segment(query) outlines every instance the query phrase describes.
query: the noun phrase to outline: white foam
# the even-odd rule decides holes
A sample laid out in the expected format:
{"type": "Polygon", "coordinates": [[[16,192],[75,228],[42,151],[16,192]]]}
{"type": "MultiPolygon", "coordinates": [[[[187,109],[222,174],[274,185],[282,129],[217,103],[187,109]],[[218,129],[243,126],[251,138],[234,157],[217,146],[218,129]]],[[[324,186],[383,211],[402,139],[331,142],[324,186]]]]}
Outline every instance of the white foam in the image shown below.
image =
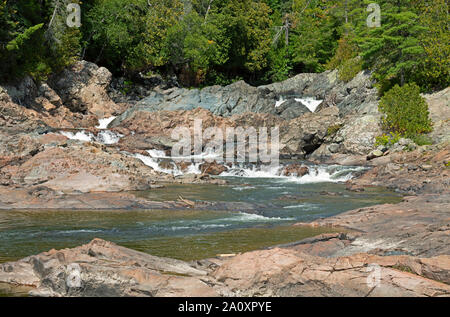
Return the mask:
{"type": "Polygon", "coordinates": [[[311,112],[315,112],[317,108],[322,102],[324,100],[317,100],[313,98],[309,97],[305,97],[307,98],[295,98],[295,101],[299,102],[306,106],[311,112]]]}
{"type": "Polygon", "coordinates": [[[155,158],[148,156],[140,154],[134,154],[134,158],[135,157],[139,159],[146,165],[158,172],[169,174],[176,176],[183,175],[183,174],[174,163],[172,163],[173,169],[165,169],[160,167],[159,165],[158,158],[155,158]]]}
{"type": "Polygon", "coordinates": [[[200,165],[204,164],[203,160],[210,158],[218,157],[213,151],[207,151],[198,155],[187,156],[183,157],[175,157],[167,156],[165,152],[161,150],[152,149],[145,152],[149,153],[149,156],[138,154],[134,155],[134,156],[142,161],[145,165],[150,167],[156,171],[177,176],[188,174],[201,174],[200,165]],[[174,161],[184,161],[189,162],[196,159],[201,159],[201,162],[193,163],[189,164],[189,165],[185,171],[181,171],[174,161]],[[159,166],[159,162],[164,159],[171,161],[172,169],[164,169],[159,166]]]}
{"type": "Polygon", "coordinates": [[[99,132],[96,138],[96,141],[100,143],[107,144],[107,145],[114,144],[118,143],[121,137],[123,137],[123,135],[107,130],[104,130],[99,132]]]}
{"type": "Polygon", "coordinates": [[[227,171],[223,172],[220,176],[251,178],[267,178],[276,179],[282,182],[293,182],[301,184],[328,182],[344,182],[352,178],[352,172],[358,171],[364,168],[356,167],[319,166],[308,166],[309,170],[309,173],[301,177],[293,176],[284,176],[280,174],[284,166],[268,166],[263,165],[259,166],[243,167],[238,166],[234,166],[227,171]]]}
{"type": "Polygon", "coordinates": [[[267,165],[256,166],[254,165],[250,167],[242,167],[234,165],[228,170],[219,175],[222,176],[234,176],[248,178],[269,178],[280,177],[279,174],[281,167],[277,165],[273,166],[265,166],[267,165]]]}
{"type": "Polygon", "coordinates": [[[252,189],[254,189],[257,187],[249,186],[237,186],[239,187],[234,187],[231,189],[235,190],[240,191],[252,189]]]}
{"type": "Polygon", "coordinates": [[[53,234],[61,234],[63,235],[70,234],[89,233],[98,233],[103,231],[99,229],[77,229],[79,230],[73,229],[75,230],[68,230],[58,231],[53,234]]]}
{"type": "Polygon", "coordinates": [[[294,205],[282,207],[285,209],[299,209],[299,208],[311,210],[318,209],[319,207],[319,206],[312,204],[307,203],[303,203],[303,204],[294,205]]]}
{"type": "Polygon", "coordinates": [[[285,101],[281,95],[280,98],[277,102],[276,100],[275,107],[276,108],[278,108],[279,107],[287,101],[286,99],[285,101]]]}
{"type": "Polygon", "coordinates": [[[160,150],[153,149],[151,150],[147,150],[147,154],[148,152],[149,154],[152,158],[167,158],[167,157],[164,151],[160,150]]]}
{"type": "Polygon", "coordinates": [[[151,150],[147,150],[150,156],[154,158],[179,160],[180,161],[204,160],[212,159],[210,160],[212,160],[223,157],[223,153],[217,153],[212,149],[207,149],[206,151],[196,155],[182,156],[167,156],[165,152],[165,151],[153,149],[151,150]]]}
{"type": "Polygon", "coordinates": [[[74,134],[74,133],[66,131],[60,131],[60,135],[61,134],[66,137],[73,140],[79,140],[81,141],[90,142],[94,140],[94,135],[90,133],[86,133],[85,131],[80,131],[74,134]]]}
{"type": "Polygon", "coordinates": [[[73,140],[77,140],[85,142],[96,142],[109,145],[117,143],[123,135],[107,130],[103,130],[98,133],[97,137],[89,132],[83,131],[79,131],[75,133],[67,131],[60,131],[60,133],[68,138],[73,140]]]}
{"type": "Polygon", "coordinates": [[[201,174],[201,172],[200,167],[201,163],[194,163],[190,165],[189,165],[187,170],[186,173],[187,174],[201,174]]]}
{"type": "Polygon", "coordinates": [[[95,127],[98,129],[107,129],[109,124],[117,117],[114,116],[106,118],[100,119],[99,120],[99,125],[95,127]]]}
{"type": "Polygon", "coordinates": [[[260,215],[256,214],[242,213],[237,214],[237,215],[227,219],[228,221],[239,222],[273,222],[286,221],[295,220],[295,218],[291,218],[271,217],[267,217],[260,215]]]}

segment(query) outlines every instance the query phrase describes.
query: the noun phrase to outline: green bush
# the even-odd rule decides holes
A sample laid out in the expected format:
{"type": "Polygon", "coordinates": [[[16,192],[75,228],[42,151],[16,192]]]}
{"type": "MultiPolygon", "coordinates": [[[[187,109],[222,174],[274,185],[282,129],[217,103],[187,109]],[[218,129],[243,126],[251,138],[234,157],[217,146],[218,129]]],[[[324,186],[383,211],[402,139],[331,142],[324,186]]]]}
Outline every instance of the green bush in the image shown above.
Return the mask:
{"type": "Polygon", "coordinates": [[[414,83],[412,84],[407,84],[401,87],[396,85],[383,96],[379,104],[379,111],[383,114],[382,123],[385,130],[398,133],[406,137],[411,138],[415,137],[420,134],[432,132],[432,122],[429,116],[428,106],[425,100],[420,94],[420,88],[414,83]]]}
{"type": "Polygon", "coordinates": [[[399,141],[402,136],[401,134],[394,132],[392,132],[388,134],[384,134],[378,137],[376,137],[375,147],[382,145],[388,147],[392,146],[393,145],[399,141]]]}
{"type": "Polygon", "coordinates": [[[363,68],[363,62],[361,58],[357,57],[356,57],[343,62],[343,64],[339,66],[338,71],[338,75],[339,79],[345,82],[348,82],[352,80],[363,68]]]}

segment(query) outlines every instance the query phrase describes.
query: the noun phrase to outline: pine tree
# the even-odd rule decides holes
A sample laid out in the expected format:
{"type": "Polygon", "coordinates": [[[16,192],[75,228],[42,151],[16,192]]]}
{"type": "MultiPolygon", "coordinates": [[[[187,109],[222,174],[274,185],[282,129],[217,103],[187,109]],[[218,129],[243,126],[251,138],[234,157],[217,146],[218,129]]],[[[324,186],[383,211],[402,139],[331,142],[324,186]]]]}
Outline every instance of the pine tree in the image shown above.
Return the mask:
{"type": "Polygon", "coordinates": [[[426,29],[419,24],[419,16],[410,5],[410,1],[400,0],[395,1],[389,0],[383,2],[381,7],[382,11],[381,27],[371,28],[363,27],[358,41],[362,51],[362,56],[365,62],[364,66],[374,71],[382,92],[396,83],[403,85],[408,82],[413,81],[415,77],[414,73],[417,72],[424,57],[425,52],[420,42],[420,37],[426,29]]]}

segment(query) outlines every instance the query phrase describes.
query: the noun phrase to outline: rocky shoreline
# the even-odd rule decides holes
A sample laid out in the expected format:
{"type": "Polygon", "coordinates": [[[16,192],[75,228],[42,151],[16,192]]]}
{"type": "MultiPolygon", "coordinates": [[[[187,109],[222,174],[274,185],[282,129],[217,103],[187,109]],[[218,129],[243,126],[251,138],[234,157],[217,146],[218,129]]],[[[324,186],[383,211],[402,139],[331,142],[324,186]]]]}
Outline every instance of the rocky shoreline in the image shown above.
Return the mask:
{"type": "Polygon", "coordinates": [[[306,224],[299,223],[295,226],[333,226],[346,229],[341,233],[326,234],[296,242],[263,250],[234,255],[220,255],[215,258],[189,262],[157,257],[118,246],[113,243],[98,239],[74,249],[54,250],[13,262],[0,264],[0,282],[32,287],[31,296],[184,296],[188,297],[221,296],[423,296],[431,297],[450,296],[450,224],[448,220],[450,201],[448,195],[427,195],[405,198],[403,203],[392,205],[382,205],[350,211],[340,215],[306,224]],[[68,286],[74,264],[81,283],[72,288],[68,286]],[[378,279],[377,285],[368,282],[373,278],[378,279]]]}
{"type": "MultiPolygon", "coordinates": [[[[0,210],[68,209],[73,210],[148,209],[177,210],[191,208],[210,210],[256,212],[255,206],[243,203],[192,202],[181,197],[178,201],[157,202],[135,196],[130,191],[154,190],[171,183],[224,185],[226,181],[214,177],[230,167],[214,163],[199,167],[200,174],[171,175],[149,168],[138,155],[148,157],[148,150],[169,152],[175,141],[169,137],[174,128],[181,125],[190,126],[195,119],[203,119],[203,127],[280,127],[281,156],[293,160],[308,160],[314,163],[363,166],[368,168],[346,183],[348,191],[364,191],[366,187],[383,186],[406,195],[402,203],[363,208],[298,226],[330,226],[343,229],[341,233],[324,235],[268,249],[196,261],[191,263],[148,255],[98,239],[74,249],[52,250],[11,263],[0,264],[0,282],[31,286],[33,296],[450,296],[450,186],[449,102],[450,88],[426,97],[436,130],[431,134],[433,145],[405,149],[408,145],[398,145],[396,149],[374,149],[375,137],[381,134],[376,93],[369,74],[361,73],[348,83],[339,82],[335,71],[318,74],[301,74],[284,82],[253,88],[242,81],[226,87],[211,87],[191,90],[158,86],[142,93],[148,96],[137,102],[129,100],[110,87],[112,76],[107,69],[82,61],[38,85],[30,77],[17,84],[0,86],[0,210]],[[73,139],[60,132],[68,129],[97,136],[106,130],[98,127],[99,120],[116,116],[108,132],[120,137],[115,144],[73,139]],[[68,287],[69,265],[77,264],[82,281],[79,287],[68,287]],[[321,101],[314,112],[309,109],[305,97],[321,101]],[[379,283],[375,286],[366,281],[373,276],[375,268],[379,283]]],[[[306,166],[290,163],[279,173],[300,176],[310,173],[306,166]]],[[[157,168],[164,169],[171,164],[162,160],[157,168]]],[[[187,171],[190,165],[180,166],[176,169],[187,171]]]]}

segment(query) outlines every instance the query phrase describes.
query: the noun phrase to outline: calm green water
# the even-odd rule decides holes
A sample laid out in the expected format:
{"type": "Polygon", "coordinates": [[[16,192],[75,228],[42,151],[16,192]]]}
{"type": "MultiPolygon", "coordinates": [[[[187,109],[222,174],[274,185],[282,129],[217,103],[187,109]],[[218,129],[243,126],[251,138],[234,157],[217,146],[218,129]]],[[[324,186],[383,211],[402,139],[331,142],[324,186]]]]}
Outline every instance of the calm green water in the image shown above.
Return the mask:
{"type": "Polygon", "coordinates": [[[328,217],[352,209],[382,203],[392,203],[400,201],[399,195],[380,188],[374,188],[358,193],[347,191],[342,183],[302,183],[285,179],[227,177],[231,184],[226,186],[196,185],[170,185],[164,188],[135,194],[157,200],[175,200],[181,195],[185,198],[196,201],[213,201],[244,202],[252,205],[257,214],[242,213],[239,209],[231,212],[189,210],[181,211],[163,211],[153,210],[131,211],[0,211],[0,262],[12,261],[54,248],[58,249],[77,246],[97,237],[112,241],[121,245],[159,256],[165,256],[187,260],[200,259],[223,253],[236,253],[303,239],[330,230],[295,227],[289,225],[293,223],[310,221],[322,217],[328,217]]]}

